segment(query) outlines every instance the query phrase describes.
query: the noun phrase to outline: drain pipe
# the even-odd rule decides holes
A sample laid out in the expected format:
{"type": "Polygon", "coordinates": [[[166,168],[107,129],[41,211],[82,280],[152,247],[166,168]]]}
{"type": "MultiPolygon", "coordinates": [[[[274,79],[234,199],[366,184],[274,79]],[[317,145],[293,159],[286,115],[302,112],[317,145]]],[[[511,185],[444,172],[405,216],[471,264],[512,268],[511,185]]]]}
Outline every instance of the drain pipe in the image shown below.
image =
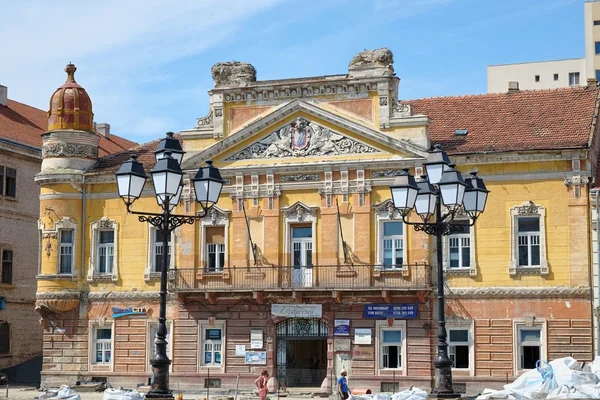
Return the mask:
{"type": "MultiPolygon", "coordinates": [[[[597,282],[597,286],[596,299],[598,303],[598,307],[600,308],[600,207],[599,209],[600,201],[600,192],[597,188],[595,191],[594,189],[595,197],[596,227],[596,243],[597,251],[596,264],[597,282]]],[[[593,314],[596,320],[596,354],[600,356],[600,325],[599,316],[596,310],[596,306],[593,309],[593,314]]],[[[593,270],[592,275],[593,277],[593,270]]]]}
{"type": "Polygon", "coordinates": [[[80,249],[80,254],[81,260],[80,258],[81,277],[85,279],[85,270],[84,266],[85,258],[85,242],[86,220],[86,176],[87,175],[83,174],[82,181],[81,214],[82,212],[80,225],[81,227],[81,235],[80,240],[81,244],[80,249]]]}

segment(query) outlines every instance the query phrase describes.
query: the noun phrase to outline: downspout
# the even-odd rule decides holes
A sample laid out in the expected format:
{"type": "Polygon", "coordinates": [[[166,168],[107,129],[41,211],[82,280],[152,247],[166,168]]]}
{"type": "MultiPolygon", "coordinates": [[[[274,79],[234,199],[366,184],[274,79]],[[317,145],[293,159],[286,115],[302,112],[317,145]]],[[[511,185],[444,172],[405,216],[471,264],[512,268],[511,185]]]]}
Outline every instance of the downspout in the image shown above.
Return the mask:
{"type": "MultiPolygon", "coordinates": [[[[600,192],[596,189],[594,192],[596,193],[596,273],[597,275],[596,279],[597,289],[596,298],[598,301],[600,307],[600,216],[599,201],[598,196],[600,196],[600,192]]],[[[596,306],[592,309],[595,319],[596,317],[596,354],[600,354],[600,322],[598,319],[598,315],[596,311],[596,306]]],[[[593,277],[593,271],[592,274],[593,277]]]]}
{"type": "Polygon", "coordinates": [[[86,218],[86,175],[84,174],[82,178],[82,187],[81,194],[82,192],[81,203],[81,211],[82,215],[81,220],[81,236],[80,240],[81,244],[80,249],[80,254],[81,259],[80,261],[82,278],[85,278],[85,270],[84,266],[85,256],[84,258],[85,252],[85,240],[86,222],[85,224],[86,218]]]}

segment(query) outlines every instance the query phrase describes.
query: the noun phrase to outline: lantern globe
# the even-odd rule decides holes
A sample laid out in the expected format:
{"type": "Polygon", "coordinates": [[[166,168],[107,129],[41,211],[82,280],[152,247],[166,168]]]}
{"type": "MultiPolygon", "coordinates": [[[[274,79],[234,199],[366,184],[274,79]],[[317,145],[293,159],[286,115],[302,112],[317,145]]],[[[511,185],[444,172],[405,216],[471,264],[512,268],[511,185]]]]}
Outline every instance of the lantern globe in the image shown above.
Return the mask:
{"type": "Polygon", "coordinates": [[[410,173],[408,169],[404,169],[395,179],[390,189],[393,203],[398,212],[404,216],[408,214],[414,207],[419,189],[414,178],[410,173]]]}
{"type": "Polygon", "coordinates": [[[449,210],[454,211],[462,206],[465,190],[467,186],[460,172],[455,169],[453,164],[450,164],[444,173],[438,185],[440,189],[442,200],[444,204],[449,210]]]}
{"type": "Polygon", "coordinates": [[[137,160],[137,156],[133,154],[130,159],[124,162],[115,174],[117,182],[119,196],[123,199],[126,204],[130,205],[141,196],[147,177],[142,164],[137,160]]]}
{"type": "Polygon", "coordinates": [[[179,140],[175,139],[173,132],[167,132],[165,138],[161,139],[154,154],[157,162],[164,157],[167,152],[170,152],[171,157],[173,157],[180,164],[185,153],[182,148],[179,140]]]}
{"type": "Polygon", "coordinates": [[[484,184],[483,179],[477,176],[477,172],[474,171],[470,173],[471,176],[465,180],[467,187],[465,191],[463,203],[465,211],[472,217],[477,218],[484,211],[489,191],[484,184]]]}
{"type": "Polygon", "coordinates": [[[192,180],[194,185],[196,200],[206,213],[218,200],[224,183],[224,181],[218,169],[213,166],[213,162],[207,159],[206,163],[207,165],[200,169],[192,180]]]}
{"type": "Polygon", "coordinates": [[[422,219],[427,220],[435,213],[435,209],[437,201],[436,193],[435,189],[427,179],[427,175],[422,175],[420,181],[416,183],[419,189],[415,204],[416,212],[420,215],[422,219]]]}
{"type": "Polygon", "coordinates": [[[178,162],[171,156],[170,152],[165,152],[164,156],[158,160],[154,168],[150,171],[154,186],[154,190],[157,197],[162,197],[163,201],[176,195],[182,180],[183,174],[178,162]]]}
{"type": "Polygon", "coordinates": [[[423,164],[425,167],[426,173],[431,184],[438,184],[441,180],[445,171],[450,163],[447,153],[442,149],[441,145],[436,144],[433,150],[429,152],[427,159],[423,164]]]}

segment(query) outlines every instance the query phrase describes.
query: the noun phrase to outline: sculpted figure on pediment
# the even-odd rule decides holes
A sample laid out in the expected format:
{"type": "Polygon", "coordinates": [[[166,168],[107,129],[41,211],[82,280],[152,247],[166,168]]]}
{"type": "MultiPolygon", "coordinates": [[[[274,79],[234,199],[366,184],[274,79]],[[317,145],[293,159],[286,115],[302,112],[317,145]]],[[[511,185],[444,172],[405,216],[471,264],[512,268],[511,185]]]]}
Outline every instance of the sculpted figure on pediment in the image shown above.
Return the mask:
{"type": "Polygon", "coordinates": [[[274,132],[239,152],[229,157],[226,161],[261,158],[271,158],[317,156],[347,154],[375,153],[379,151],[376,149],[332,131],[328,128],[324,127],[300,117],[298,117],[291,123],[274,132]]]}

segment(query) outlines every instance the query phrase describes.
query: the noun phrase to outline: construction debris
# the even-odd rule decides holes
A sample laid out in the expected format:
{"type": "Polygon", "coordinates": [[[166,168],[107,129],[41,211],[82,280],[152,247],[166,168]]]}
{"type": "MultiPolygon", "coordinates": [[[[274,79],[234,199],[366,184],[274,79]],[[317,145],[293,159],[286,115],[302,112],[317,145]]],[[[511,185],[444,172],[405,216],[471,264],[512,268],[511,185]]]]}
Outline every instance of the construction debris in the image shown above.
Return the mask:
{"type": "Polygon", "coordinates": [[[476,400],[504,399],[509,400],[539,400],[546,399],[551,400],[574,399],[600,399],[600,358],[596,358],[592,363],[581,366],[573,357],[565,357],[548,362],[538,361],[536,369],[526,372],[510,384],[505,385],[503,390],[486,389],[476,400]]]}
{"type": "Polygon", "coordinates": [[[62,385],[58,390],[47,390],[46,393],[40,396],[36,397],[36,399],[53,400],[81,400],[81,396],[70,388],[70,387],[66,385],[62,385]]]}

